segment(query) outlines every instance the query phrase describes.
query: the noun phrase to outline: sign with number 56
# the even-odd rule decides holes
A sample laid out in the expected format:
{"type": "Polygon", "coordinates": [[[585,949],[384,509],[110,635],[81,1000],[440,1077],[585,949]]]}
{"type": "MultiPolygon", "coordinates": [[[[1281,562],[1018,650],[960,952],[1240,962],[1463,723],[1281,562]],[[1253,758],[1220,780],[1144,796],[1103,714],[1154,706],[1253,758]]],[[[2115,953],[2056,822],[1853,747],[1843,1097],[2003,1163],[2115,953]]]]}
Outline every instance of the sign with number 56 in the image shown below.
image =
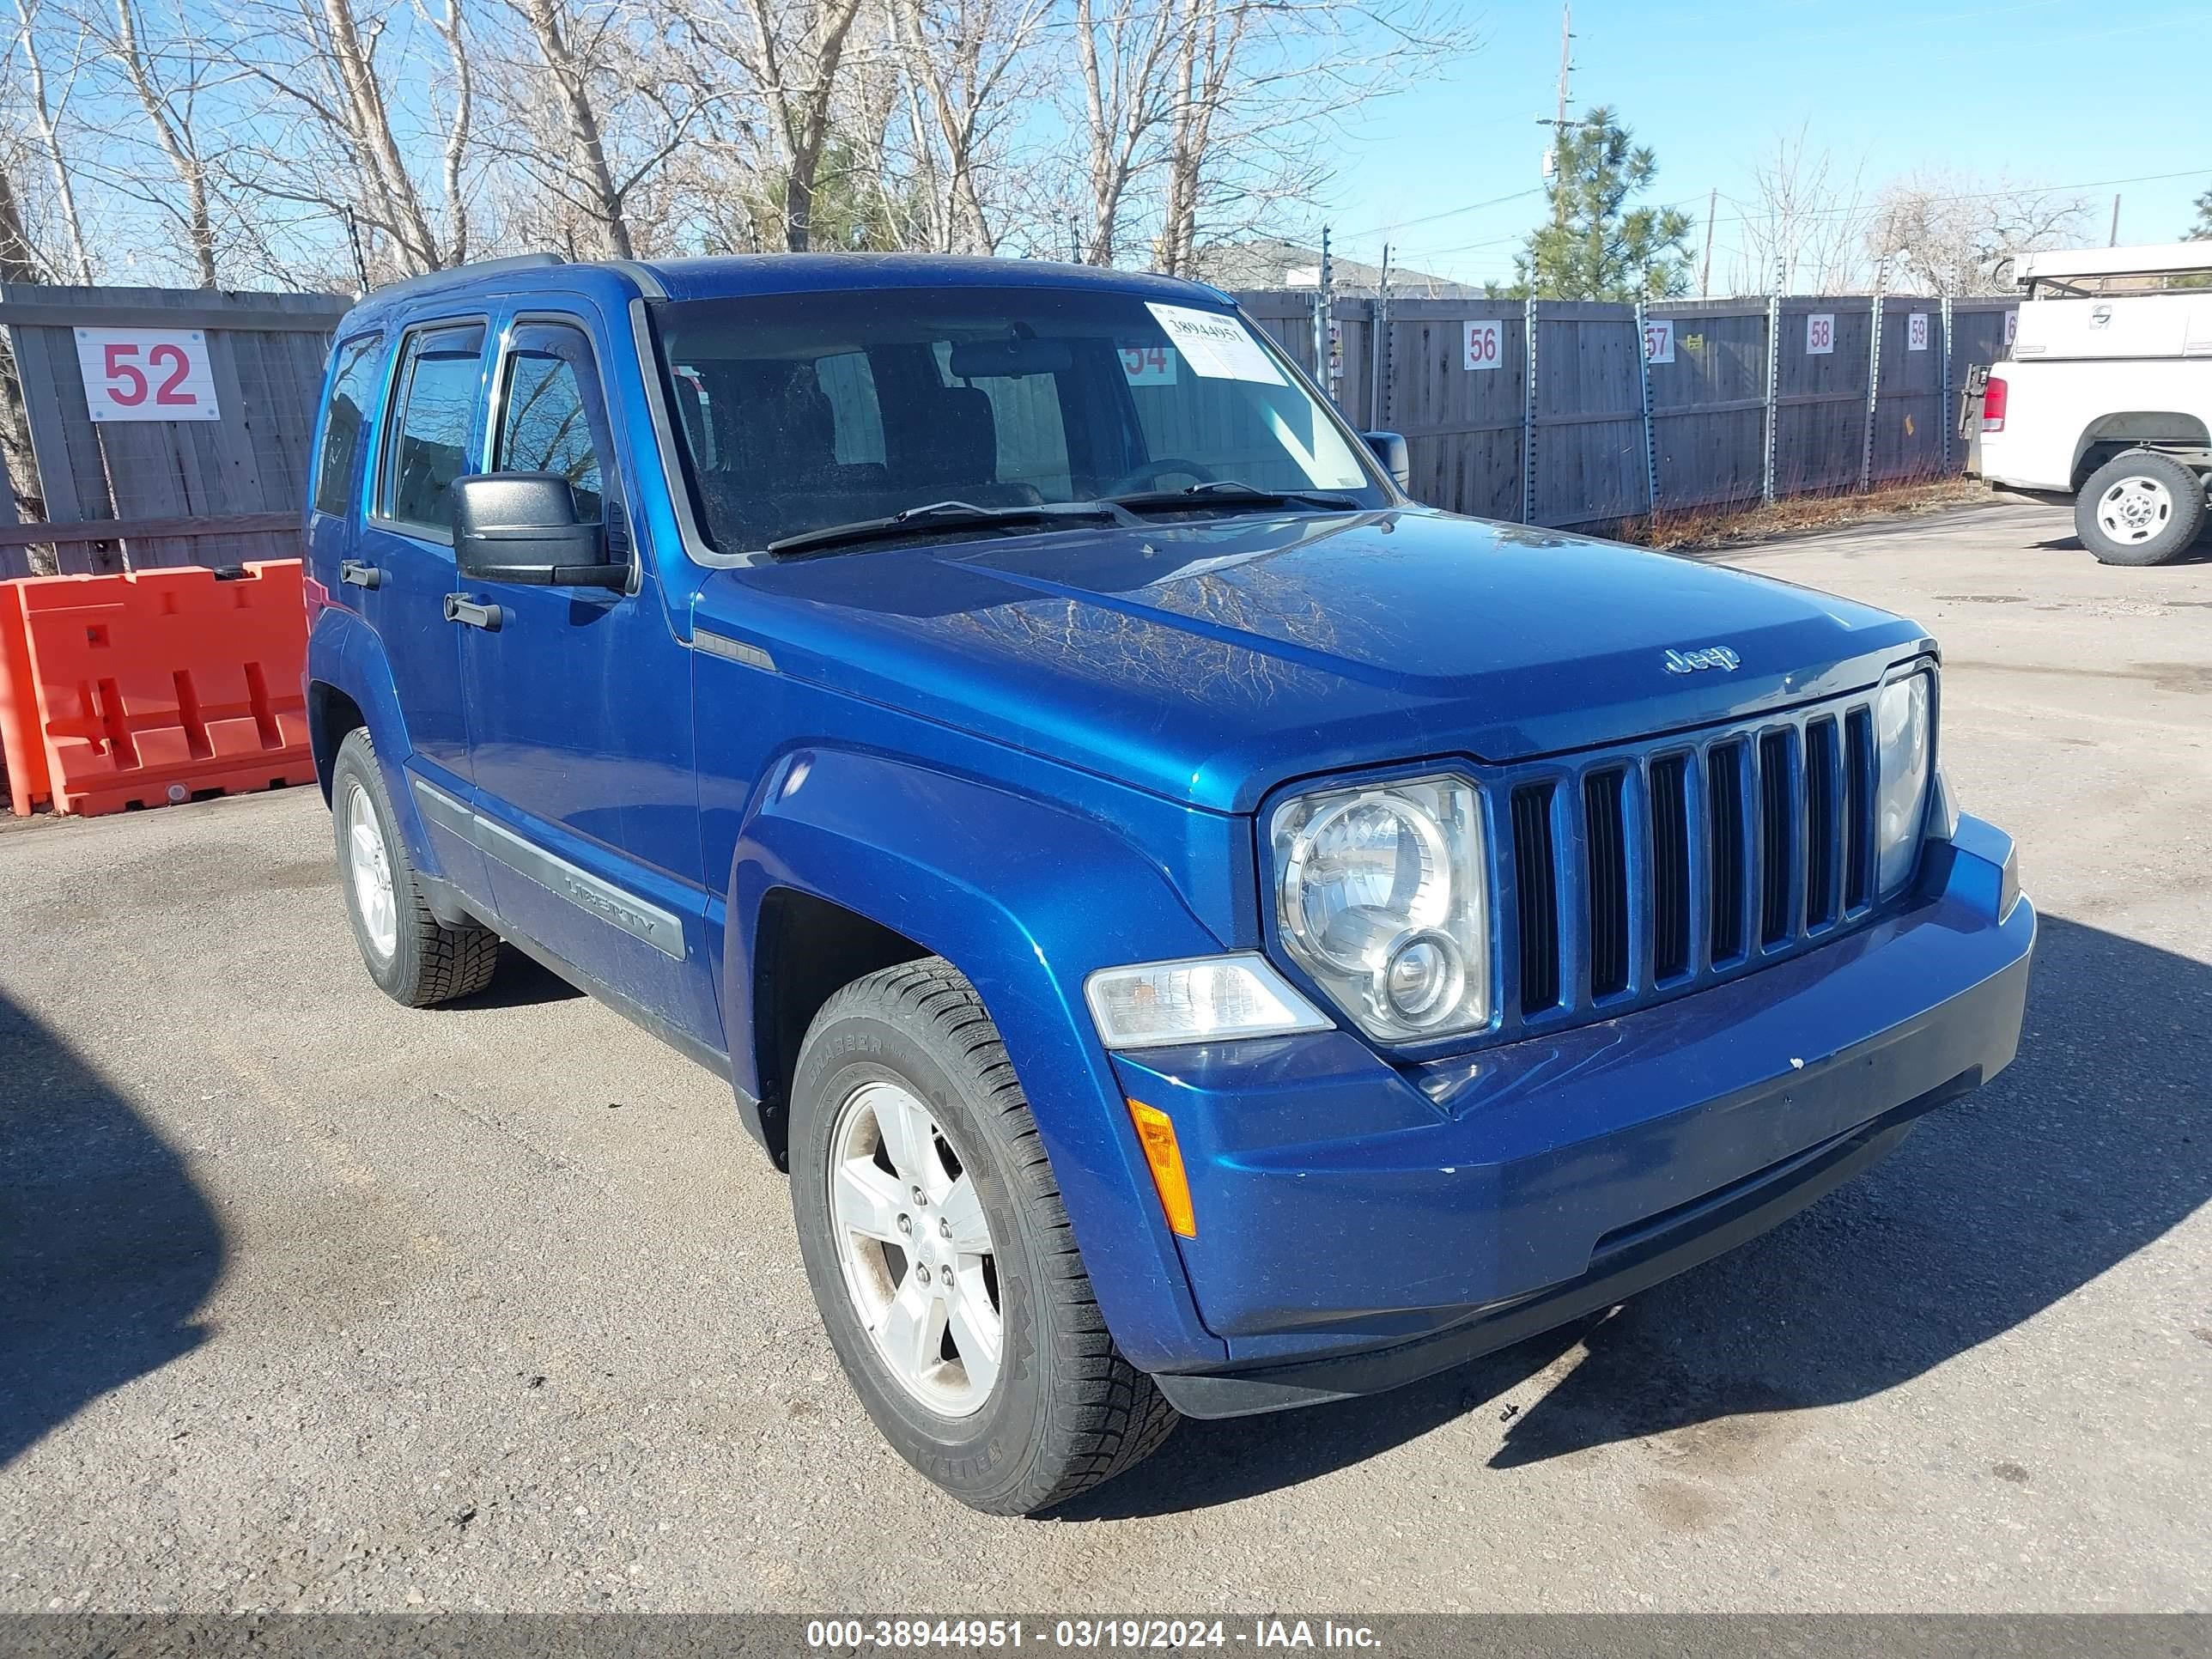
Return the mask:
{"type": "Polygon", "coordinates": [[[139,328],[77,329],[74,331],[89,414],[94,422],[215,420],[220,417],[206,337],[202,331],[139,328]]]}
{"type": "Polygon", "coordinates": [[[1495,319],[1468,321],[1464,324],[1463,349],[1463,367],[1468,370],[1492,370],[1500,367],[1502,357],[1502,323],[1495,319]]]}

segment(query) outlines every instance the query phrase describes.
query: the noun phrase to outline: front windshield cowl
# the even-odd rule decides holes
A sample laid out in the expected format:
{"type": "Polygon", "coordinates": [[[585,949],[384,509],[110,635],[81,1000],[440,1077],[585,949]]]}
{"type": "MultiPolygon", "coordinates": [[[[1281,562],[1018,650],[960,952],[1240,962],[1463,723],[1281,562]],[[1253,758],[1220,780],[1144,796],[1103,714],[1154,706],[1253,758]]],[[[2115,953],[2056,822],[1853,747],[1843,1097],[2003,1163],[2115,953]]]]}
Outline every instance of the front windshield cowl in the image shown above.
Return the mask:
{"type": "Polygon", "coordinates": [[[969,289],[856,289],[658,302],[653,315],[702,531],[712,550],[726,556],[850,540],[888,545],[900,532],[873,527],[935,504],[955,502],[983,514],[1038,512],[1041,528],[1104,503],[1182,503],[1194,512],[1348,510],[1392,506],[1394,497],[1360,440],[1247,320],[1232,310],[1164,302],[1113,289],[1016,285],[969,289]]]}

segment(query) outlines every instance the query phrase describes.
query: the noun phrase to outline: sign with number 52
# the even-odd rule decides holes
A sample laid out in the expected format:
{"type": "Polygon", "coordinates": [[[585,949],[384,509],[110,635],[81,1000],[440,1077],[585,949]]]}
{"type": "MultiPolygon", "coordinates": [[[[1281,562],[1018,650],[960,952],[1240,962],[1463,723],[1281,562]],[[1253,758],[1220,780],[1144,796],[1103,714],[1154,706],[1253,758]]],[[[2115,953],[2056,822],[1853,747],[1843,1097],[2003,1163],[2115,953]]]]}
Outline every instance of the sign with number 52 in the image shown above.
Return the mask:
{"type": "Polygon", "coordinates": [[[74,331],[90,418],[95,422],[216,420],[220,415],[206,337],[202,331],[139,328],[80,328],[74,331]]]}

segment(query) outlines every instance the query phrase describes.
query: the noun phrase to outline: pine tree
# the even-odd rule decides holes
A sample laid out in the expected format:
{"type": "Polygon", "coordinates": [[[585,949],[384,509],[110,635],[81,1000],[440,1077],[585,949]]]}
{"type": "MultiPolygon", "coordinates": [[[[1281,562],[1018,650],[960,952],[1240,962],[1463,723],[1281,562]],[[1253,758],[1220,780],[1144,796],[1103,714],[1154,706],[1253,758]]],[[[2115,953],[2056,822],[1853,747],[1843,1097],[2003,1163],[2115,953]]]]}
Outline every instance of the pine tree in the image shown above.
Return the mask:
{"type": "Polygon", "coordinates": [[[2197,220],[2195,224],[2189,233],[2187,240],[2212,240],[2212,189],[2209,189],[2196,200],[2197,220]]]}
{"type": "Polygon", "coordinates": [[[1516,262],[1516,281],[1502,293],[1508,297],[1626,301],[1682,294],[1688,289],[1691,266],[1686,244],[1693,221],[1677,209],[1658,206],[1627,207],[1628,199],[1650,187],[1658,167],[1652,150],[1632,144],[1632,135],[1611,108],[1596,107],[1560,133],[1554,172],[1547,186],[1550,220],[1531,234],[1516,262]]]}

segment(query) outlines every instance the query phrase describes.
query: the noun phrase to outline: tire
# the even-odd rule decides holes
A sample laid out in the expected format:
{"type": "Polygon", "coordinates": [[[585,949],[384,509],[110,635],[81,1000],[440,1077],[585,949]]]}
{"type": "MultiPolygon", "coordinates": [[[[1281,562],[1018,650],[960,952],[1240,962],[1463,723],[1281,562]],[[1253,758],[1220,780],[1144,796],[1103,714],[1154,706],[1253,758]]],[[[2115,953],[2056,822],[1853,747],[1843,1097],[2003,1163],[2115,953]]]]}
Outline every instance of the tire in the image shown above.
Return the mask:
{"type": "Polygon", "coordinates": [[[881,969],[835,993],[812,1023],[801,1049],[793,1089],[790,1149],[794,1212],[802,1256],[830,1340],[864,1406],[893,1449],[951,1496],[986,1514],[1030,1515],[1051,1508],[1130,1468],[1162,1444],[1179,1419],[1150,1380],[1120,1355],[1098,1310],[1044,1150],[998,1033],[969,981],[943,959],[930,958],[881,969]],[[865,1237],[847,1224],[858,1214],[880,1231],[865,1237]],[[934,1187],[915,1203],[915,1178],[934,1187]],[[922,1358],[895,1366],[893,1350],[922,1358]]]}
{"type": "Polygon", "coordinates": [[[2160,564],[2180,556],[2195,541],[2206,521],[2207,485],[2196,471],[2172,458],[2154,451],[2133,450],[2118,454],[2092,474],[2077,495],[2075,515],[2078,536],[2101,563],[2136,568],[2160,564]]]}
{"type": "Polygon", "coordinates": [[[399,833],[368,732],[357,726],[343,738],[332,769],[331,797],[338,869],[353,933],[370,977],[387,995],[407,1007],[422,1007],[472,994],[490,983],[498,965],[500,941],[495,933],[471,921],[454,927],[441,922],[427,907],[403,836],[399,833]]]}

